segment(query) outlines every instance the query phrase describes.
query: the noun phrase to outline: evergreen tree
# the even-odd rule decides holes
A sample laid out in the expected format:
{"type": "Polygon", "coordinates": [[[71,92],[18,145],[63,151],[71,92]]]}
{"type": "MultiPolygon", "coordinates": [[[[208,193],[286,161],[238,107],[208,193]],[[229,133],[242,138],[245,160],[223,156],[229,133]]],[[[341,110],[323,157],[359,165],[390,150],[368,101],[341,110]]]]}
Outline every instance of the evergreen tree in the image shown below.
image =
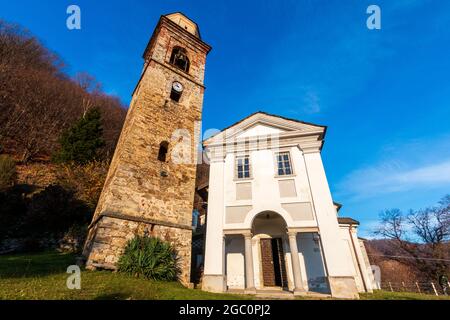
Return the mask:
{"type": "Polygon", "coordinates": [[[64,131],[59,140],[61,147],[60,151],[54,156],[54,161],[62,163],[68,163],[85,164],[98,158],[98,150],[105,145],[102,135],[103,131],[101,125],[101,115],[98,109],[95,108],[90,110],[70,128],[68,130],[64,131]]]}

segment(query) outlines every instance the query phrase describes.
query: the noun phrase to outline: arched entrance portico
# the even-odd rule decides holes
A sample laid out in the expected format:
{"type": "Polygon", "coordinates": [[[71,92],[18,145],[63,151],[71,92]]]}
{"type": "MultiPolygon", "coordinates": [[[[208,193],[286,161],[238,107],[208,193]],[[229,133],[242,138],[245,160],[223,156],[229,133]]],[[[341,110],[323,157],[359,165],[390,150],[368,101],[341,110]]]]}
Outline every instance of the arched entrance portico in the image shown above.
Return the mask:
{"type": "Polygon", "coordinates": [[[229,288],[240,288],[249,293],[255,293],[257,289],[293,289],[294,293],[304,293],[305,291],[302,281],[302,274],[297,245],[297,233],[288,231],[289,229],[283,217],[277,213],[272,211],[263,211],[255,216],[251,225],[251,229],[239,230],[227,234],[225,240],[225,258],[227,282],[229,288]]]}

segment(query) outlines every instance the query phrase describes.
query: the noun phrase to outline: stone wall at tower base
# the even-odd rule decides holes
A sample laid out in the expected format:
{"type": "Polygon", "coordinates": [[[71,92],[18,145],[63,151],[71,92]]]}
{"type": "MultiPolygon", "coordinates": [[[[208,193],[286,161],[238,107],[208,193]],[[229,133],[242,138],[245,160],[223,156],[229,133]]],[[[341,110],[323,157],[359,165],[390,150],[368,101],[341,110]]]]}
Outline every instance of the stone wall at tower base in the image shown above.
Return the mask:
{"type": "Polygon", "coordinates": [[[172,244],[176,251],[179,258],[180,275],[179,279],[182,284],[186,286],[190,286],[191,245],[192,237],[192,230],[178,228],[151,224],[144,222],[131,221],[110,217],[102,217],[93,228],[90,234],[95,234],[94,238],[86,244],[88,254],[86,268],[91,270],[99,268],[115,270],[118,261],[123,252],[128,241],[136,235],[142,235],[146,234],[160,238],[172,244]]]}

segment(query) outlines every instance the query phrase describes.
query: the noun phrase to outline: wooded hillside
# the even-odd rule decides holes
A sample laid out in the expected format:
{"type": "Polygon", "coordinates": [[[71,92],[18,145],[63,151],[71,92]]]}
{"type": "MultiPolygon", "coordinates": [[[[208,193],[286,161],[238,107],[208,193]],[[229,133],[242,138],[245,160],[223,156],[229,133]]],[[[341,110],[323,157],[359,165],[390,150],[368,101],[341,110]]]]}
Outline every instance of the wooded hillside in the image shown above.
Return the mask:
{"type": "Polygon", "coordinates": [[[49,160],[51,155],[58,149],[58,140],[62,132],[69,127],[91,108],[97,108],[101,111],[102,117],[103,136],[105,143],[101,153],[105,158],[109,158],[112,154],[126,115],[126,108],[118,98],[107,95],[102,92],[101,85],[90,75],[83,73],[71,78],[65,74],[64,64],[60,58],[42,45],[34,36],[19,26],[10,24],[0,20],[0,148],[0,152],[12,155],[16,161],[26,163],[34,161],[49,160]]]}
{"type": "Polygon", "coordinates": [[[88,73],[80,73],[72,78],[68,76],[62,60],[39,42],[33,35],[19,26],[0,21],[0,254],[9,252],[43,250],[51,248],[73,251],[80,250],[100,194],[112,156],[126,116],[126,108],[117,97],[109,96],[103,92],[100,84],[88,73]]]}

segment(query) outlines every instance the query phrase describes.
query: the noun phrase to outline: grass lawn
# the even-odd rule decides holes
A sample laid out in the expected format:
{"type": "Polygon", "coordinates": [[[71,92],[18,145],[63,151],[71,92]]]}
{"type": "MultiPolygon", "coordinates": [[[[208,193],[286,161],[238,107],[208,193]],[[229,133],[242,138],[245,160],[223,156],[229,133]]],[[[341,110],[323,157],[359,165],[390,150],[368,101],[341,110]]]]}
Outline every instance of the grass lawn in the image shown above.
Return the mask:
{"type": "Polygon", "coordinates": [[[66,271],[68,266],[75,264],[75,257],[71,254],[62,254],[54,252],[23,255],[0,256],[0,300],[117,300],[155,300],[160,299],[167,300],[190,299],[195,300],[232,299],[237,300],[249,297],[237,295],[208,293],[198,290],[187,289],[178,283],[157,282],[132,277],[107,271],[82,271],[81,280],[81,290],[67,290],[66,281],[69,275],[66,271]]]}
{"type": "Polygon", "coordinates": [[[371,294],[364,293],[366,294],[360,294],[361,300],[446,300],[450,301],[450,296],[438,296],[426,294],[422,294],[409,292],[394,292],[378,290],[371,294]]]}
{"type": "MultiPolygon", "coordinates": [[[[200,290],[187,289],[177,283],[158,282],[135,278],[120,274],[107,271],[82,271],[81,282],[81,290],[69,290],[66,286],[66,281],[69,275],[66,271],[68,266],[74,264],[75,258],[73,254],[62,254],[53,252],[21,255],[0,256],[0,300],[116,300],[159,300],[212,300],[216,299],[229,300],[252,299],[252,296],[207,293],[200,290]]],[[[361,294],[361,300],[412,300],[435,299],[450,299],[449,297],[415,294],[417,293],[395,293],[383,291],[378,291],[372,294],[361,294]]]]}

